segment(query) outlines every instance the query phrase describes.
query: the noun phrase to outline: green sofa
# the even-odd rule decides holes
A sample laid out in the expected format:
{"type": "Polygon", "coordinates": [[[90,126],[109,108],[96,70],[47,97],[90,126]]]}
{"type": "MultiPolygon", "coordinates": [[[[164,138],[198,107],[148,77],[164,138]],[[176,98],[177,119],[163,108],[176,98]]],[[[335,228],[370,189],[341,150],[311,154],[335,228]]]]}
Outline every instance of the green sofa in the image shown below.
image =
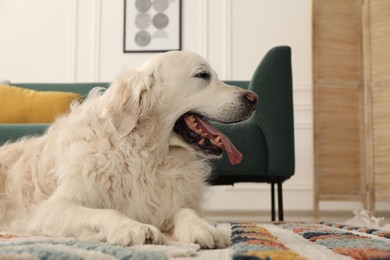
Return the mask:
{"type": "MultiPolygon", "coordinates": [[[[286,46],[279,46],[270,50],[262,60],[255,72],[251,81],[226,81],[226,83],[255,91],[260,98],[256,108],[256,112],[249,121],[243,123],[230,125],[214,124],[231,139],[244,156],[242,163],[232,166],[225,155],[221,160],[213,161],[214,170],[209,182],[213,185],[224,185],[239,182],[266,182],[271,184],[271,208],[272,220],[275,220],[275,195],[274,185],[278,184],[278,206],[279,220],[283,220],[282,183],[294,174],[294,134],[292,88],[291,55],[291,49],[286,46]]],[[[12,83],[12,85],[40,91],[62,91],[79,93],[84,96],[94,87],[108,87],[110,83],[64,83],[60,84],[36,83],[12,83]]],[[[0,145],[8,141],[14,141],[26,135],[41,135],[47,128],[49,124],[0,124],[0,145]]]]}

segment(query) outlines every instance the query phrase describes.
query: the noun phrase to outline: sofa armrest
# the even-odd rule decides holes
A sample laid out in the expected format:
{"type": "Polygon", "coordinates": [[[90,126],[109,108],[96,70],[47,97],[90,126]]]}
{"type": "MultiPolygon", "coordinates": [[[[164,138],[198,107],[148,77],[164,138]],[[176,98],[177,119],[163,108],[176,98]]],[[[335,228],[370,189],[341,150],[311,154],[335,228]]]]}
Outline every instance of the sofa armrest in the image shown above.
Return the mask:
{"type": "Polygon", "coordinates": [[[258,66],[250,83],[249,89],[257,93],[259,97],[259,101],[256,107],[255,117],[257,117],[257,122],[263,133],[267,148],[267,175],[276,176],[290,176],[294,174],[295,166],[294,133],[293,98],[292,79],[291,56],[291,48],[287,46],[278,46],[269,51],[258,66]]]}
{"type": "Polygon", "coordinates": [[[249,81],[238,81],[228,80],[224,80],[224,84],[225,83],[229,85],[236,86],[244,89],[248,89],[249,87],[249,81]]]}

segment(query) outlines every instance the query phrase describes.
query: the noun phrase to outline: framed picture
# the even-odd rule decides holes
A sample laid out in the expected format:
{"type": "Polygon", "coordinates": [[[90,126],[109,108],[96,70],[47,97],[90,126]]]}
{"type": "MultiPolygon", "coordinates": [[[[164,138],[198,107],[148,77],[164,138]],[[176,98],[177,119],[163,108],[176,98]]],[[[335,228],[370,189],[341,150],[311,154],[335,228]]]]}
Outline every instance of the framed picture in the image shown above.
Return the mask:
{"type": "Polygon", "coordinates": [[[181,49],[181,0],[124,0],[124,52],[161,52],[181,49]]]}

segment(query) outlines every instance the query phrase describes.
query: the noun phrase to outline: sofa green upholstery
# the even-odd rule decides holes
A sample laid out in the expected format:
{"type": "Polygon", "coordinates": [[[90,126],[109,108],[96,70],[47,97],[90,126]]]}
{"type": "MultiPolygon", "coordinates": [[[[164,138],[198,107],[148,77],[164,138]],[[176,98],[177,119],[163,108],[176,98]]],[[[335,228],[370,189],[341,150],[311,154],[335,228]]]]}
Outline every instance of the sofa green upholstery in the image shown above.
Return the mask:
{"type": "MultiPolygon", "coordinates": [[[[237,165],[231,165],[226,155],[220,160],[212,161],[213,167],[213,174],[209,180],[211,185],[224,185],[239,182],[266,182],[271,184],[271,196],[272,220],[275,220],[275,206],[274,185],[278,184],[279,220],[283,219],[282,183],[294,174],[294,133],[291,60],[291,49],[287,46],[279,46],[270,50],[262,60],[255,72],[251,81],[224,81],[229,84],[252,90],[258,94],[259,98],[255,114],[246,122],[230,125],[214,124],[230,138],[243,155],[243,161],[237,165]]],[[[0,145],[9,141],[14,141],[26,135],[41,135],[47,128],[49,124],[0,124],[0,145]]],[[[93,87],[108,87],[110,83],[73,83],[51,84],[46,83],[22,84],[13,84],[11,85],[42,91],[65,91],[79,93],[85,96],[93,87]]]]}

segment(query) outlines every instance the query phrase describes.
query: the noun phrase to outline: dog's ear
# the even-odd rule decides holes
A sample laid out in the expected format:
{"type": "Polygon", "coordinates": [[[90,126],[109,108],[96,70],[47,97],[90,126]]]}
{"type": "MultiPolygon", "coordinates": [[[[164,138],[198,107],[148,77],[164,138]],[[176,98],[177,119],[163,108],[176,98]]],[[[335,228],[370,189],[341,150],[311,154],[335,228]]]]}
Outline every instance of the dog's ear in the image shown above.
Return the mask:
{"type": "Polygon", "coordinates": [[[112,124],[112,125],[121,137],[127,136],[135,127],[141,114],[147,111],[152,105],[150,89],[151,89],[154,83],[154,79],[153,74],[134,71],[134,72],[123,73],[109,88],[104,95],[107,95],[103,105],[102,117],[112,124]]]}

